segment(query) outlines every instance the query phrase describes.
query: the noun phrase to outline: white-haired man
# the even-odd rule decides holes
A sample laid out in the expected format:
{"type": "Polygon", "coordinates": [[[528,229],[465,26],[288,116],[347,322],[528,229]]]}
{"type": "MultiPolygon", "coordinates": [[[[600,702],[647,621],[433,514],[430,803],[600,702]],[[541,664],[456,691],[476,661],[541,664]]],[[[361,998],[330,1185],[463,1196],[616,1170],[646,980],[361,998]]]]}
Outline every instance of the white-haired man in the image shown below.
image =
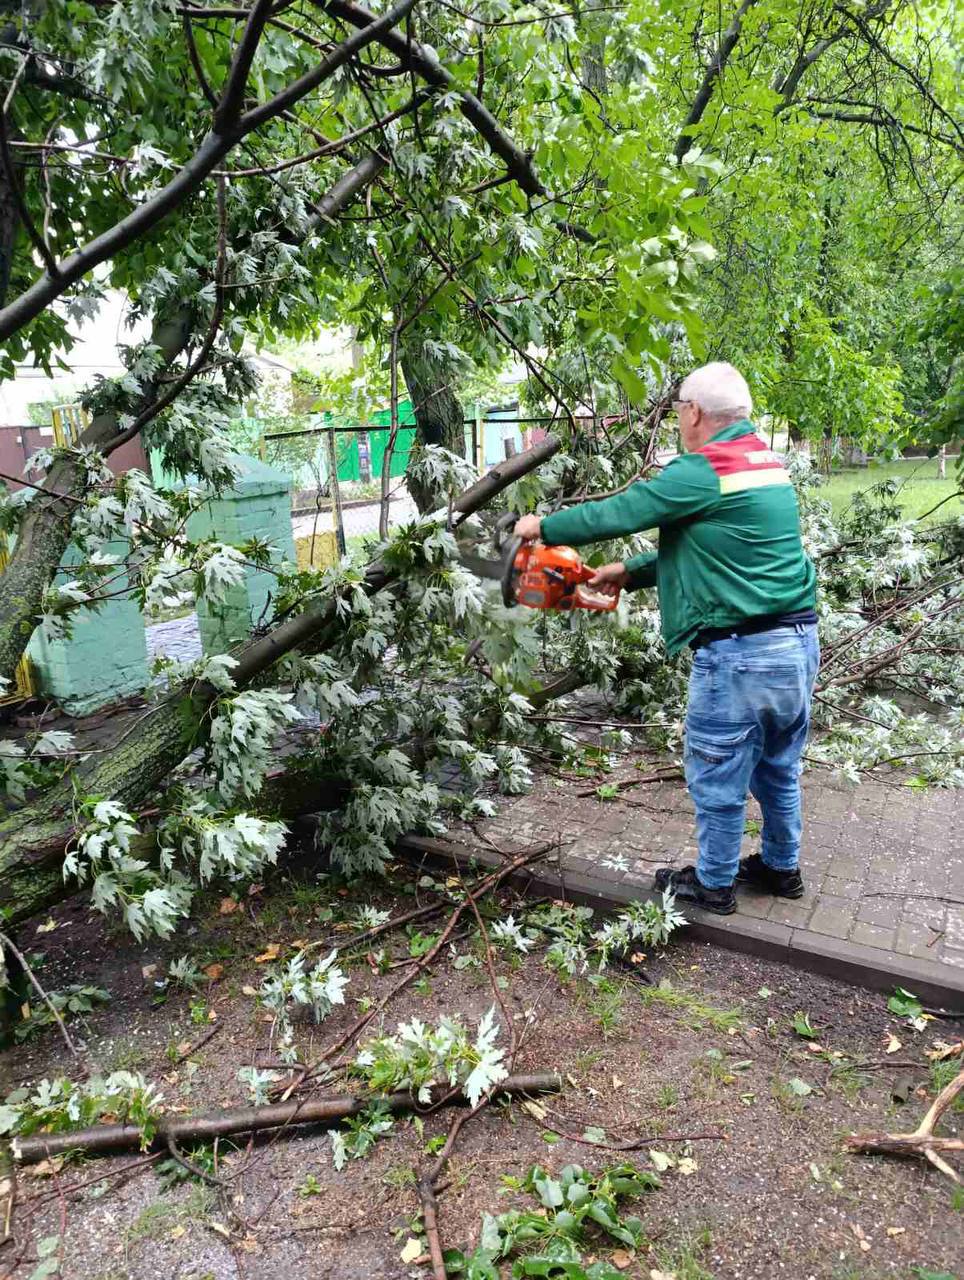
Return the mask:
{"type": "Polygon", "coordinates": [[[514,528],[518,536],[553,544],[581,545],[659,527],[658,552],[601,567],[590,585],[613,594],[619,588],[657,587],[664,640],[671,655],[689,644],[694,651],[685,729],[684,771],[696,811],[699,855],[696,866],[657,871],[656,887],[673,889],[678,898],[722,915],[734,911],[736,882],[792,899],[804,893],[798,865],[801,832],[800,759],[808,734],[812,691],[819,660],[815,606],[815,570],[802,548],[796,499],[787,471],[750,423],[751,399],[745,379],[731,364],[713,363],[693,371],[682,383],[676,405],[684,451],[649,482],[638,482],[621,494],[544,516],[523,516],[514,528]],[[748,790],[760,801],[764,819],[761,852],[739,861],[748,790]]]}

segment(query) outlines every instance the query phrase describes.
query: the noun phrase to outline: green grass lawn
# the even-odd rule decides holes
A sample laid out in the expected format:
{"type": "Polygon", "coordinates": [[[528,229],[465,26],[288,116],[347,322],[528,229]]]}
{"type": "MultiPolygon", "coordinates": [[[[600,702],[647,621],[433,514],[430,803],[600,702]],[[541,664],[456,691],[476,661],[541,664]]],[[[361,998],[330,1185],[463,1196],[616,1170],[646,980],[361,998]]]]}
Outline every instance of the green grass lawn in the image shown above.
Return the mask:
{"type": "MultiPolygon", "coordinates": [[[[915,517],[923,515],[938,503],[956,492],[955,473],[956,458],[948,458],[946,466],[947,478],[941,481],[937,476],[938,462],[936,458],[916,458],[884,463],[871,463],[865,468],[853,468],[834,470],[821,486],[819,492],[830,500],[835,514],[839,516],[848,505],[857,491],[869,488],[887,478],[894,478],[902,483],[898,499],[906,516],[915,517]]],[[[959,493],[957,498],[946,502],[928,519],[936,521],[964,514],[964,504],[959,493]]]]}

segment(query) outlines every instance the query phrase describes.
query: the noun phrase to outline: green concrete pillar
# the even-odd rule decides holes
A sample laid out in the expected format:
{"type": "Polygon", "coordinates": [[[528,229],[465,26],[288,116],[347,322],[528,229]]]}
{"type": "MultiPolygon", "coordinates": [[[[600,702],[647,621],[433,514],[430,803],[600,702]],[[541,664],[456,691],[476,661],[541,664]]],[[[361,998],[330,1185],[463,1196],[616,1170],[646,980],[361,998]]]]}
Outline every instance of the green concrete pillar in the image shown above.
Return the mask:
{"type": "MultiPolygon", "coordinates": [[[[149,682],[144,622],[138,603],[129,597],[112,594],[97,611],[82,609],[74,616],[70,637],[51,640],[39,627],[28,645],[28,656],[33,665],[38,693],[56,702],[70,715],[85,716],[106,705],[143,691],[149,682]]],[[[72,546],[66,553],[56,579],[57,584],[72,580],[83,553],[72,546]]],[[[124,561],[129,550],[125,541],[110,543],[104,550],[124,561]]],[[[110,590],[116,592],[128,586],[127,574],[120,567],[117,578],[112,578],[110,590]]]]}
{"type": "MultiPolygon", "coordinates": [[[[234,485],[206,502],[188,521],[188,536],[197,539],[213,539],[237,546],[255,536],[268,540],[276,550],[276,561],[295,561],[291,519],[291,484],[289,476],[250,456],[236,455],[232,460],[241,471],[234,485]]],[[[217,604],[199,600],[197,611],[202,648],[205,654],[224,652],[247,637],[255,624],[271,616],[269,598],[277,595],[277,581],[272,573],[249,568],[242,584],[227,591],[222,601],[217,604]]]]}

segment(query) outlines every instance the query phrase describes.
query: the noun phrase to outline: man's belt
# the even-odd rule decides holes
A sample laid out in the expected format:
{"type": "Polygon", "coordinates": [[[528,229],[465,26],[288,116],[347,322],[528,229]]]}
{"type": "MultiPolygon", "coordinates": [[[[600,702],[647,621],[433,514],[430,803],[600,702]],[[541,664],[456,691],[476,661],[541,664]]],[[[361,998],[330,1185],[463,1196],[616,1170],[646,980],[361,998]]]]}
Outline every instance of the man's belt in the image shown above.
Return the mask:
{"type": "Polygon", "coordinates": [[[756,634],[786,626],[816,624],[817,618],[815,610],[809,609],[788,613],[758,616],[725,627],[709,628],[700,631],[690,642],[690,646],[694,651],[712,642],[733,637],[756,634]]]}

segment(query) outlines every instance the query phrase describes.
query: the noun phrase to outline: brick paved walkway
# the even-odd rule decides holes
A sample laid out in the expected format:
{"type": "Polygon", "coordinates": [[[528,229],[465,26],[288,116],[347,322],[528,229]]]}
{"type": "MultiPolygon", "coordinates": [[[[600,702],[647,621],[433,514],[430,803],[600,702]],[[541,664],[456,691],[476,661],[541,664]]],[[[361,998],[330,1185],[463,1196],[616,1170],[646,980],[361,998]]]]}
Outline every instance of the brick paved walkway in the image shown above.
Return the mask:
{"type": "Polygon", "coordinates": [[[149,659],[153,659],[159,655],[165,656],[180,662],[194,662],[202,656],[201,642],[196,613],[192,612],[186,616],[146,626],[146,640],[149,659]]]}
{"type": "MultiPolygon", "coordinates": [[[[805,832],[801,867],[808,888],[802,900],[785,901],[740,890],[737,914],[723,918],[693,911],[696,932],[723,945],[764,954],[886,990],[900,984],[929,999],[958,1008],[964,1006],[964,799],[960,792],[938,789],[923,793],[870,781],[856,787],[829,781],[825,772],[805,774],[805,832]]],[[[498,815],[475,829],[502,849],[517,849],[557,840],[567,842],[557,872],[539,871],[540,888],[609,908],[649,893],[656,867],[696,861],[693,808],[681,782],[637,786],[608,802],[576,793],[590,789],[589,783],[564,782],[542,777],[532,792],[518,799],[500,799],[498,815]]],[[[478,839],[471,830],[454,826],[449,837],[479,851],[478,839]]],[[[408,841],[425,853],[441,847],[432,841],[408,841]]],[[[759,847],[758,835],[746,836],[744,853],[759,847]]],[[[624,764],[612,777],[633,777],[635,771],[624,764]]],[[[759,809],[751,800],[747,819],[759,820],[759,809]]]]}

